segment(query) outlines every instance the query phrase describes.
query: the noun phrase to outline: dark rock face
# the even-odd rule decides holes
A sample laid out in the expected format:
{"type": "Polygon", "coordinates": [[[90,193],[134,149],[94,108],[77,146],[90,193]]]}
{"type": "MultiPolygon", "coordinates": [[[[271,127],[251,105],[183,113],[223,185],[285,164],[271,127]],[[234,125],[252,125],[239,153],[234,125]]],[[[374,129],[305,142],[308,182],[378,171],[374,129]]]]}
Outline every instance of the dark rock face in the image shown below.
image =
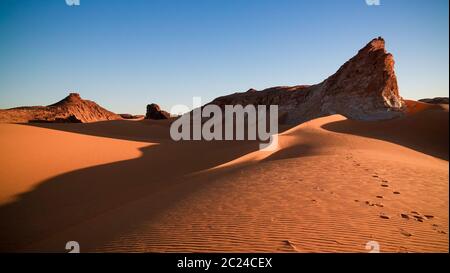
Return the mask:
{"type": "Polygon", "coordinates": [[[449,104],[449,98],[447,97],[437,97],[435,98],[431,98],[421,99],[418,101],[431,104],[449,104]]]}
{"type": "Polygon", "coordinates": [[[38,120],[40,119],[33,120],[29,120],[30,123],[81,123],[83,122],[73,115],[70,115],[70,116],[62,118],[63,117],[58,117],[53,120],[38,120]]]}
{"type": "Polygon", "coordinates": [[[144,118],[144,115],[134,115],[126,113],[124,114],[118,114],[124,119],[137,119],[144,118]]]}
{"type": "Polygon", "coordinates": [[[274,87],[259,91],[251,90],[217,98],[210,103],[221,106],[238,104],[245,105],[266,105],[275,104],[279,106],[279,116],[283,118],[285,123],[298,124],[315,118],[332,114],[341,114],[351,119],[366,120],[377,120],[394,118],[403,114],[406,106],[398,91],[397,81],[394,70],[394,60],[392,55],[385,51],[385,41],[381,38],[376,38],[370,42],[348,61],[334,74],[321,83],[310,86],[302,85],[290,87],[274,87]]]}
{"type": "Polygon", "coordinates": [[[0,110],[0,122],[36,122],[65,123],[81,123],[121,119],[120,116],[103,108],[96,103],[92,101],[82,99],[78,93],[70,93],[67,97],[57,103],[46,106],[42,106],[20,107],[3,110],[0,110]]]}
{"type": "Polygon", "coordinates": [[[159,105],[153,103],[148,105],[147,104],[147,109],[145,119],[156,119],[154,120],[166,119],[170,118],[170,114],[167,112],[160,109],[159,105]]]}

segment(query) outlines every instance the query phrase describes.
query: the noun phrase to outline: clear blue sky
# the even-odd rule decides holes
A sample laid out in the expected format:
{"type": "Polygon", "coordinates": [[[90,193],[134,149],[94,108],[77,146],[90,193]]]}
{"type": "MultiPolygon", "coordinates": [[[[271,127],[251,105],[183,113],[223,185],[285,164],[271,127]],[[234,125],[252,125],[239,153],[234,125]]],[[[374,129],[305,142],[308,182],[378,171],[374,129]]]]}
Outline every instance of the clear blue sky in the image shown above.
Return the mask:
{"type": "Polygon", "coordinates": [[[321,81],[333,73],[372,38],[382,35],[386,40],[388,50],[394,54],[401,96],[416,99],[427,97],[448,96],[449,88],[449,0],[380,0],[381,6],[367,6],[365,0],[181,0],[81,0],[81,5],[76,7],[67,6],[64,0],[0,0],[0,109],[23,105],[45,105],[60,100],[70,91],[77,91],[85,98],[93,100],[113,111],[121,113],[144,113],[146,104],[154,102],[167,109],[176,104],[192,105],[192,96],[201,96],[204,104],[218,96],[254,88],[259,89],[279,85],[313,84],[321,81]]]}

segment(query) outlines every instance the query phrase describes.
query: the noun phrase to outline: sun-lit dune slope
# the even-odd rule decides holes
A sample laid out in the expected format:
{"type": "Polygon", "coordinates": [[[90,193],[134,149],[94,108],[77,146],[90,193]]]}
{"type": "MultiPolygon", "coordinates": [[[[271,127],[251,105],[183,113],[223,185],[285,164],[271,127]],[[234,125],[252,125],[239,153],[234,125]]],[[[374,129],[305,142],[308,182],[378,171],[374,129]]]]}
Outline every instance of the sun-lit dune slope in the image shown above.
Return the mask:
{"type": "MultiPolygon", "coordinates": [[[[258,143],[225,141],[203,142],[161,140],[160,144],[141,149],[142,156],[138,158],[90,168],[61,175],[47,181],[34,192],[30,192],[17,202],[0,208],[0,228],[10,233],[0,249],[36,251],[64,251],[65,242],[76,239],[84,252],[91,251],[134,252],[149,251],[164,252],[168,251],[205,252],[211,251],[350,252],[366,252],[366,242],[377,241],[382,252],[448,252],[448,160],[448,154],[436,152],[439,147],[444,151],[448,145],[447,141],[436,141],[436,134],[448,135],[448,108],[430,111],[422,110],[396,120],[371,122],[351,121],[338,114],[313,120],[279,134],[279,149],[269,152],[257,151],[258,143]],[[382,137],[360,133],[383,129],[382,137]],[[101,196],[87,194],[80,196],[84,192],[102,192],[101,196]],[[424,128],[426,122],[428,132],[417,133],[418,128],[424,128]],[[37,216],[42,210],[50,210],[48,214],[37,216]],[[407,139],[415,134],[414,145],[407,139]],[[38,202],[44,195],[47,201],[42,204],[38,202]],[[64,191],[64,201],[58,200],[64,191]]],[[[121,122],[114,125],[125,130],[137,126],[154,126],[155,122],[121,122]]],[[[22,171],[34,173],[33,164],[21,164],[26,158],[18,158],[16,164],[25,166],[22,171]]],[[[158,122],[158,128],[169,128],[169,122],[158,122]]],[[[31,154],[39,152],[34,145],[26,149],[31,154]]],[[[70,125],[52,125],[69,131],[70,125]]],[[[25,132],[17,131],[14,138],[25,132]]],[[[36,131],[43,129],[26,127],[36,131]]]]}

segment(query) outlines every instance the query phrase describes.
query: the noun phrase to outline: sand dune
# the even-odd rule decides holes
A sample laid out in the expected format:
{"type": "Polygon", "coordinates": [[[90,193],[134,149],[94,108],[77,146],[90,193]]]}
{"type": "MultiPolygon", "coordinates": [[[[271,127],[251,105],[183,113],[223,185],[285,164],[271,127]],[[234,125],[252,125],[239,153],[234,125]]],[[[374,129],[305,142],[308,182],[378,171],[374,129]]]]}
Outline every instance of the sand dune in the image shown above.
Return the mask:
{"type": "Polygon", "coordinates": [[[13,200],[17,195],[30,190],[41,182],[57,175],[80,169],[139,157],[141,153],[138,148],[154,145],[155,143],[128,141],[101,138],[46,129],[14,124],[0,124],[0,144],[2,148],[2,155],[0,159],[1,168],[0,173],[1,181],[0,204],[13,200]]]}
{"type": "Polygon", "coordinates": [[[245,251],[268,252],[366,252],[365,246],[368,241],[378,241],[382,252],[448,252],[448,140],[448,108],[431,110],[421,109],[403,118],[388,121],[366,122],[351,121],[337,115],[316,119],[287,130],[279,135],[279,149],[272,152],[257,151],[258,143],[221,141],[215,142],[195,141],[173,142],[167,136],[169,121],[112,121],[89,124],[46,124],[41,126],[1,125],[2,165],[14,156],[14,165],[0,175],[2,186],[10,184],[7,196],[29,190],[13,202],[0,206],[0,250],[17,251],[64,251],[66,241],[78,240],[82,251],[170,252],[245,251]],[[44,156],[43,152],[62,153],[75,164],[58,163],[52,156],[44,156]],[[18,156],[14,150],[8,148],[14,141],[28,156],[18,156]],[[92,146],[102,155],[97,159],[88,161],[85,156],[92,153],[92,146]],[[26,188],[12,182],[13,178],[24,176],[26,188]],[[68,139],[77,144],[73,148],[63,150],[68,139]],[[44,165],[55,166],[41,174],[37,171],[44,165]],[[44,149],[35,143],[53,144],[44,149]]]}

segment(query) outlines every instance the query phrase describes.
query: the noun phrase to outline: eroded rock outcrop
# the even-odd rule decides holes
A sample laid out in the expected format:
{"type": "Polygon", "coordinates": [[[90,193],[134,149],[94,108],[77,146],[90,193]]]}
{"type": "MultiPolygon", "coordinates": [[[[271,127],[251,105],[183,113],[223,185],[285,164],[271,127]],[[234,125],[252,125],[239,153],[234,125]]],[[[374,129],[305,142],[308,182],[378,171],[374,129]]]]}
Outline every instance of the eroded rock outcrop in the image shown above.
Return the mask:
{"type": "Polygon", "coordinates": [[[124,119],[142,119],[146,116],[142,115],[136,115],[125,113],[123,114],[118,114],[124,119]]]}
{"type": "Polygon", "coordinates": [[[156,119],[154,120],[166,119],[170,118],[170,114],[167,112],[163,110],[161,110],[160,106],[154,103],[147,105],[147,107],[145,119],[156,119]]]}
{"type": "Polygon", "coordinates": [[[380,37],[371,41],[352,58],[339,68],[337,72],[319,84],[308,86],[302,85],[290,87],[274,87],[259,91],[252,89],[246,92],[234,94],[217,98],[210,103],[221,106],[241,104],[266,105],[275,104],[279,106],[280,121],[287,123],[301,123],[319,117],[337,113],[352,119],[365,120],[374,120],[389,119],[403,115],[406,106],[399,94],[394,68],[394,60],[392,54],[386,52],[384,40],[380,37]]]}
{"type": "Polygon", "coordinates": [[[435,98],[431,98],[421,99],[418,101],[431,104],[449,104],[449,98],[447,97],[437,97],[435,98]]]}
{"type": "Polygon", "coordinates": [[[119,115],[107,110],[96,103],[92,101],[82,99],[78,93],[70,93],[67,97],[57,103],[46,106],[42,106],[20,107],[3,110],[0,110],[0,122],[22,123],[31,122],[70,123],[83,123],[101,121],[122,119],[119,115]]]}

